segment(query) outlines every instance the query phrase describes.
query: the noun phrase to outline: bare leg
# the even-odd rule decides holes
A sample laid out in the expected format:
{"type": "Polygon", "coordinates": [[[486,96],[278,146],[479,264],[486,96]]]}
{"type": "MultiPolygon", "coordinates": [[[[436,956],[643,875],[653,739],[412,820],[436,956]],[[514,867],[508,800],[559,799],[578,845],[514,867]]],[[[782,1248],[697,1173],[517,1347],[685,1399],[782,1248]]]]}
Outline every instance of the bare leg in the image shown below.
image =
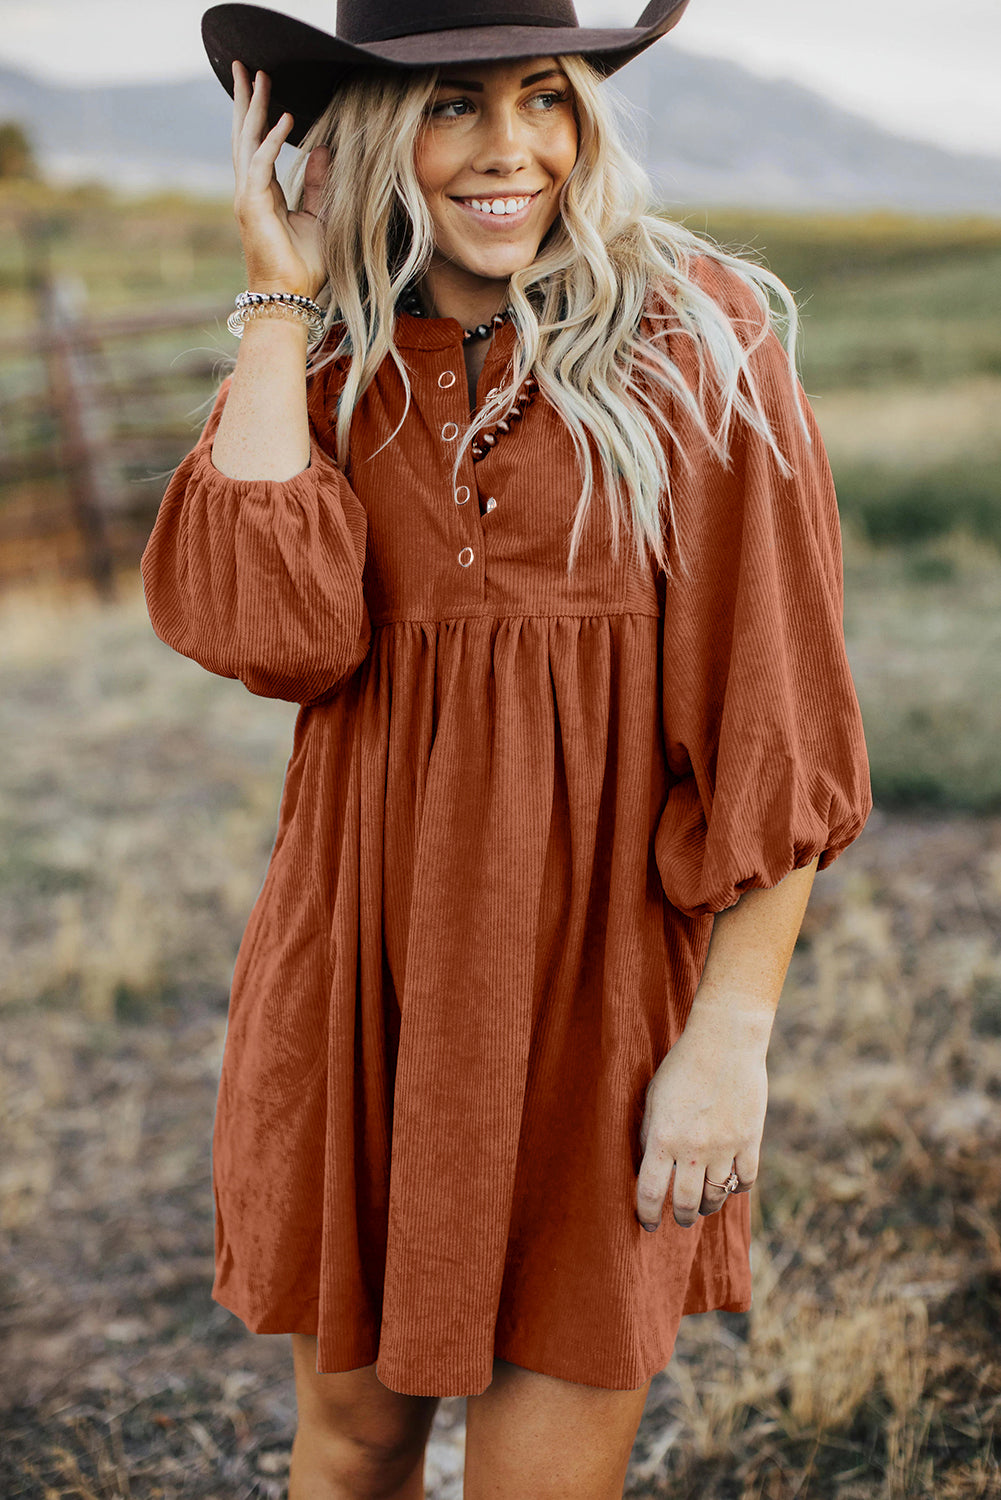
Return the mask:
{"type": "Polygon", "coordinates": [[[376,1377],[374,1365],[346,1372],[320,1374],[316,1372],[316,1338],[292,1334],[298,1417],[298,1427],[292,1451],[289,1500],[424,1500],[423,1474],[425,1447],[439,1398],[407,1395],[390,1390],[376,1377]]]}
{"type": "Polygon", "coordinates": [[[560,1380],[495,1359],[493,1381],[482,1394],[467,1397],[466,1446],[464,1500],[591,1500],[621,1500],[629,1460],[651,1381],[636,1390],[608,1390],[560,1380]]]}

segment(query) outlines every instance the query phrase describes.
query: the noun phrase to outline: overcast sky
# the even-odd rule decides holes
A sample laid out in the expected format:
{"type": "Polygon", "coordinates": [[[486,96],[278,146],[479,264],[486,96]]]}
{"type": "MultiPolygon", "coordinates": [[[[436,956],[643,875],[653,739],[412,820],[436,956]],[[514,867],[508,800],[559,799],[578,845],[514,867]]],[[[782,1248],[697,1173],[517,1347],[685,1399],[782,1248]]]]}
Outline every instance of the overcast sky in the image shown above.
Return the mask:
{"type": "MultiPolygon", "coordinates": [[[[866,0],[692,0],[676,31],[655,46],[676,46],[733,59],[764,75],[796,79],[900,132],[948,146],[1001,154],[1001,2],[994,0],[866,0]]],[[[54,80],[70,82],[130,81],[184,77],[208,71],[198,29],[206,0],[0,0],[0,60],[54,80]]],[[[644,0],[575,0],[581,24],[635,25],[644,0]]],[[[273,7],[334,31],[336,0],[288,0],[273,7]]]]}

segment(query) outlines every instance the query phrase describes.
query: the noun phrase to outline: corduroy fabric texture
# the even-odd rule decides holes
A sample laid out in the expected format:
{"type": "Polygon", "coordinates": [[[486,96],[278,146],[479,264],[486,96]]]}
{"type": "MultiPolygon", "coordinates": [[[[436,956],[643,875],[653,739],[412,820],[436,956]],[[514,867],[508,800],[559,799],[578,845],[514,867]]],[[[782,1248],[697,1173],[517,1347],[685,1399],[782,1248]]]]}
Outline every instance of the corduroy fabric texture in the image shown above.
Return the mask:
{"type": "MultiPolygon", "coordinates": [[[[401,1393],[459,1396],[485,1390],[495,1356],[550,1375],[605,1388],[636,1388],[668,1362],[683,1314],[750,1306],[749,1197],[740,1194],[689,1230],[674,1224],[669,1196],[658,1232],[644,1233],[634,1211],[646,1085],[686,1023],[717,912],[818,856],[822,871],[860,834],[872,807],[864,733],[843,639],[840,523],[830,473],[812,414],[812,447],[800,431],[782,349],[772,334],[752,357],[756,382],[796,476],[784,479],[762,440],[744,428],[724,469],[681,411],[672,414],[685,456],[671,455],[678,531],[690,572],[670,581],[623,548],[614,562],[604,501],[597,496],[575,573],[566,575],[567,537],[580,486],[572,439],[542,395],[479,464],[467,456],[454,494],[449,464],[469,411],[459,323],[398,315],[394,337],[410,372],[414,400],[397,439],[383,446],[404,411],[403,383],[387,358],[354,415],[348,476],[332,460],[338,365],[310,378],[311,466],[286,482],[230,480],[212,466],[211,449],[228,381],[197,444],[171,479],[140,564],[152,626],[168,645],[255,692],[300,703],[269,865],[236,959],[213,1145],[217,1269],[212,1295],[256,1331],[318,1334],[318,1370],[339,1372],[375,1362],[379,1379],[401,1393]]],[[[758,318],[739,280],[704,257],[698,275],[748,336],[758,318]]],[[[501,377],[516,335],[508,322],[493,336],[477,398],[501,377]]],[[[692,344],[678,331],[670,353],[695,381],[692,344]]]]}

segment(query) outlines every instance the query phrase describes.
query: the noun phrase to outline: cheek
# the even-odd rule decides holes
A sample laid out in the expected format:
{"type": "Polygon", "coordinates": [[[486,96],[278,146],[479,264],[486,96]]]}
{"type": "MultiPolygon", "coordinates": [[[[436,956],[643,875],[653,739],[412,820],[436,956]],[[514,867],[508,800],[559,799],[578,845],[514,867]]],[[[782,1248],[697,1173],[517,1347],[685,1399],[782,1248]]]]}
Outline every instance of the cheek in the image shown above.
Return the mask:
{"type": "Polygon", "coordinates": [[[415,147],[414,164],[419,183],[426,194],[432,194],[439,190],[446,179],[447,169],[440,146],[432,130],[426,130],[418,139],[415,147]]]}
{"type": "Polygon", "coordinates": [[[571,119],[560,134],[559,138],[554,144],[553,162],[554,176],[564,179],[569,176],[576,162],[578,151],[579,141],[576,123],[571,119]]]}

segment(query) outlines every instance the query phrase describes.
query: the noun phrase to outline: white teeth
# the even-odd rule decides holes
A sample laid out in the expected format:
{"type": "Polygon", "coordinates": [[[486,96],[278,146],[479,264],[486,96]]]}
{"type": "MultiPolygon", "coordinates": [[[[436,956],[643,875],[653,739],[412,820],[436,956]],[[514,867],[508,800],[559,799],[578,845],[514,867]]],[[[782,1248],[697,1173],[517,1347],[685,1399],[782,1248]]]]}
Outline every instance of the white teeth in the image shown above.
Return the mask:
{"type": "Polygon", "coordinates": [[[472,208],[484,213],[498,215],[512,214],[518,212],[531,201],[531,197],[488,200],[481,200],[471,199],[465,200],[472,208]]]}

